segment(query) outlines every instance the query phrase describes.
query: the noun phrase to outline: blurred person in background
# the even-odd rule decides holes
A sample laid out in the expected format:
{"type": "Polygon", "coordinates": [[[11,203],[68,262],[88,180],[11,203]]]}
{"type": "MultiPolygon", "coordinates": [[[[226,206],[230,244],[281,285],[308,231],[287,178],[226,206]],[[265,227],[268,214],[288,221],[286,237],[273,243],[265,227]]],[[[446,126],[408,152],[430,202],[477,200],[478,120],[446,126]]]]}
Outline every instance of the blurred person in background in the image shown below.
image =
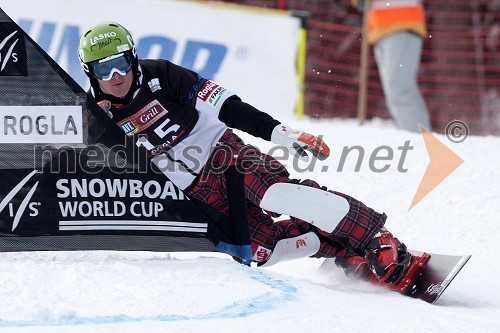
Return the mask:
{"type": "Polygon", "coordinates": [[[364,13],[368,18],[368,43],[374,47],[374,53],[387,105],[391,115],[397,124],[398,128],[414,132],[419,132],[419,123],[430,131],[431,127],[427,106],[418,86],[417,74],[421,59],[421,53],[423,45],[423,38],[427,35],[424,7],[421,0],[352,0],[352,4],[362,13],[365,7],[365,1],[369,1],[369,13],[364,13]]]}

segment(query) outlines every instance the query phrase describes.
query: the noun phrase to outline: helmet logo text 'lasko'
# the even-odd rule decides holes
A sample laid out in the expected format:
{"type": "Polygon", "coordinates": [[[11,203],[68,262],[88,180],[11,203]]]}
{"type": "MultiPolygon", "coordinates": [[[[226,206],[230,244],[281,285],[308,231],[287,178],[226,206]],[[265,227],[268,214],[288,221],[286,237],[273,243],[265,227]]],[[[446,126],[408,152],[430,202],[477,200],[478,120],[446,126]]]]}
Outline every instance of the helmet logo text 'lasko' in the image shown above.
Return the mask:
{"type": "Polygon", "coordinates": [[[95,45],[104,39],[108,39],[108,41],[117,36],[116,32],[112,31],[113,32],[102,33],[96,36],[89,38],[92,45],[95,45]]]}

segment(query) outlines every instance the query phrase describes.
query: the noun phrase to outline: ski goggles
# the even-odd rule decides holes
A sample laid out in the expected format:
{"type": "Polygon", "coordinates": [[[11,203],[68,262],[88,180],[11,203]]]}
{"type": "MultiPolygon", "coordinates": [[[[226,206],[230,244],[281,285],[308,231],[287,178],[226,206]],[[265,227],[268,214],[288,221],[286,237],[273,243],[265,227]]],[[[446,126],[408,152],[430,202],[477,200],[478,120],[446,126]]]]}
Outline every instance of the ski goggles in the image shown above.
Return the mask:
{"type": "Polygon", "coordinates": [[[117,55],[111,56],[95,62],[90,65],[90,72],[95,78],[103,80],[110,80],[113,76],[115,72],[121,75],[125,75],[132,67],[132,60],[130,54],[126,53],[122,53],[117,55]]]}

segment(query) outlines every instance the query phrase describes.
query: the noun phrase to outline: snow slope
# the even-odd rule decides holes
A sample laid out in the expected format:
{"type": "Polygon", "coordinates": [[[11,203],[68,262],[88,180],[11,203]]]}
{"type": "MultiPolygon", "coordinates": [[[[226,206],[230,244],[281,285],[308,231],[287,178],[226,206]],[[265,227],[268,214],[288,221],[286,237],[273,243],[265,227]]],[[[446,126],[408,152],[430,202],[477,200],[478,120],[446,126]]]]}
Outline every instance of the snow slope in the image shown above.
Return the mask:
{"type": "MultiPolygon", "coordinates": [[[[348,279],[340,271],[324,272],[319,269],[321,260],[307,258],[278,264],[269,268],[251,268],[239,265],[224,255],[208,253],[89,252],[0,253],[0,332],[140,332],[240,332],[429,332],[497,332],[500,322],[500,289],[497,282],[500,271],[497,255],[500,251],[497,228],[500,214],[500,137],[470,137],[460,144],[452,143],[443,135],[435,135],[465,161],[462,165],[412,210],[408,209],[429,161],[422,136],[396,130],[387,122],[373,121],[361,127],[352,120],[307,120],[298,122],[291,118],[281,120],[293,127],[301,128],[315,134],[323,134],[333,151],[329,160],[317,163],[313,171],[299,172],[290,162],[286,162],[293,176],[299,178],[312,178],[329,187],[350,194],[389,216],[387,227],[411,248],[450,254],[472,254],[471,260],[435,306],[348,279]],[[376,161],[374,167],[390,166],[386,172],[371,171],[368,156],[380,145],[394,151],[394,161],[376,161]],[[338,172],[343,147],[358,146],[364,147],[365,153],[359,172],[355,171],[355,154],[348,157],[342,171],[338,172]],[[397,148],[409,140],[412,147],[402,165],[407,172],[398,171],[400,152],[397,148]]],[[[273,147],[269,143],[242,135],[247,142],[256,143],[264,152],[273,147]]]]}

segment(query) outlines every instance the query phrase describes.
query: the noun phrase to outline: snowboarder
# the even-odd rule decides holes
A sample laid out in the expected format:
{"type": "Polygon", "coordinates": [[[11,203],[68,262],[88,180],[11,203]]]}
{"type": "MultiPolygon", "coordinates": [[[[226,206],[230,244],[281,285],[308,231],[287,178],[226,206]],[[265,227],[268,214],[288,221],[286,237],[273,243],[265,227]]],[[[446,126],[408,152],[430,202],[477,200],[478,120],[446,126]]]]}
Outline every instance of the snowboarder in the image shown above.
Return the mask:
{"type": "Polygon", "coordinates": [[[348,195],[333,191],[328,191],[313,180],[291,180],[285,167],[271,156],[262,153],[255,147],[246,144],[229,128],[235,128],[285,147],[296,157],[308,160],[308,153],[322,160],[329,156],[329,148],[319,137],[288,127],[269,115],[244,102],[234,93],[214,81],[200,77],[197,73],[164,60],[138,59],[132,36],[122,25],[105,21],[86,30],[81,37],[78,53],[81,64],[90,81],[91,87],[88,92],[127,135],[137,138],[136,144],[146,148],[152,161],[163,173],[192,199],[209,205],[224,214],[231,214],[231,202],[228,198],[229,187],[226,173],[219,171],[236,166],[243,176],[245,203],[251,240],[250,244],[234,244],[219,242],[216,246],[218,251],[230,254],[246,264],[256,262],[260,265],[272,264],[279,260],[308,256],[315,257],[335,258],[337,265],[343,268],[347,274],[397,288],[414,259],[403,244],[384,228],[386,215],[375,211],[348,195]],[[339,202],[345,203],[346,210],[337,221],[333,216],[330,231],[304,221],[292,211],[294,206],[309,212],[314,216],[321,213],[321,207],[334,205],[339,202]],[[308,200],[313,200],[312,205],[305,205],[300,192],[300,188],[307,189],[308,200]],[[292,216],[288,219],[276,222],[277,212],[292,216]]]}

